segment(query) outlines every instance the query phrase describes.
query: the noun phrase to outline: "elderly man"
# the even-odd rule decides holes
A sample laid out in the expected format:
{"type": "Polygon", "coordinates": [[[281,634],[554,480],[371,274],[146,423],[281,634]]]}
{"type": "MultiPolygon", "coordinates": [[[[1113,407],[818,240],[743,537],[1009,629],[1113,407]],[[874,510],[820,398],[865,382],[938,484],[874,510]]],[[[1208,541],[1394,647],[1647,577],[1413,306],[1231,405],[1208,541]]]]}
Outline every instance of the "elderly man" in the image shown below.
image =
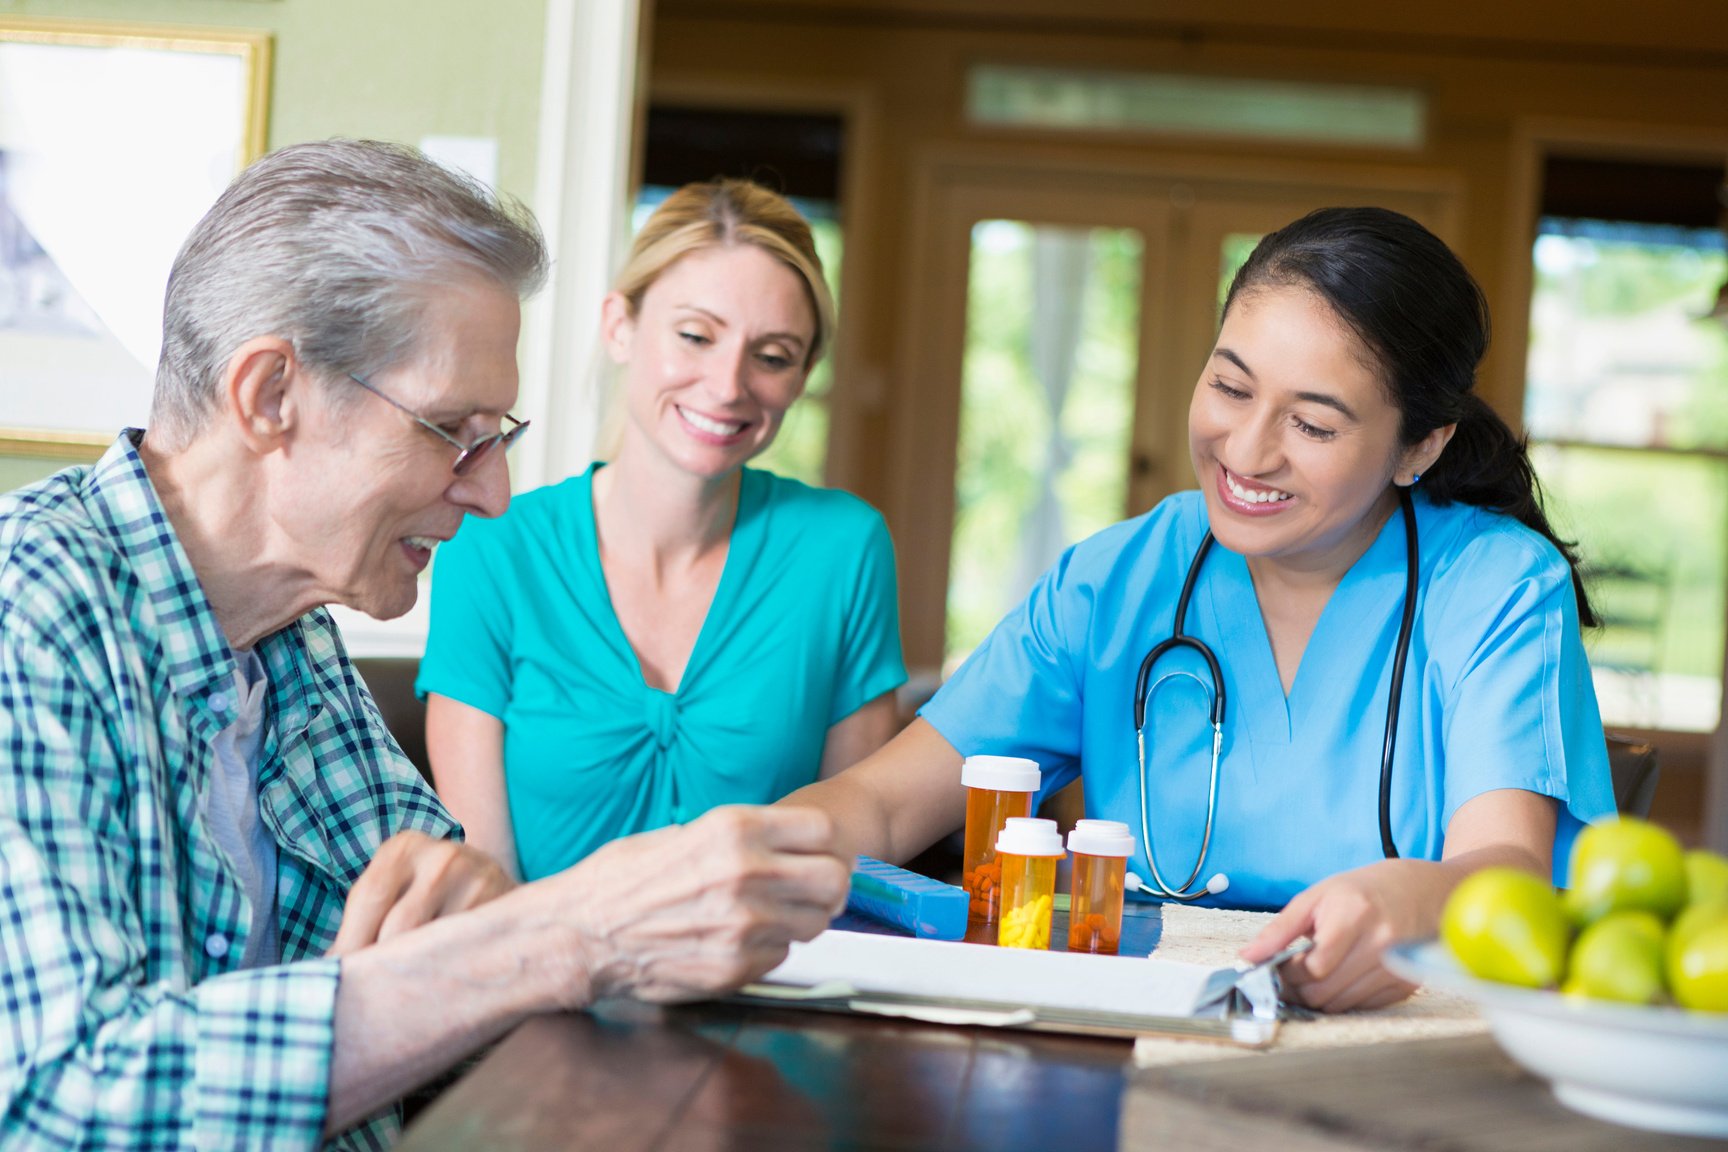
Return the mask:
{"type": "Polygon", "coordinates": [[[395,1099],[529,1015],[616,994],[674,1000],[732,987],[777,963],[789,941],[815,935],[844,898],[848,865],[828,852],[829,821],[812,811],[720,810],[692,824],[614,843],[569,872],[518,888],[472,849],[394,745],[321,606],[339,601],[384,618],[407,611],[433,548],[469,514],[497,516],[509,502],[504,452],[527,426],[514,420],[519,301],[544,278],[545,251],[531,221],[406,148],[332,141],[286,148],[243,172],[194,231],[172,270],[150,431],[124,433],[94,467],[72,469],[0,500],[0,985],[7,1029],[0,1050],[0,1127],[6,1148],[225,1147],[385,1146],[396,1129],[395,1099]]]}

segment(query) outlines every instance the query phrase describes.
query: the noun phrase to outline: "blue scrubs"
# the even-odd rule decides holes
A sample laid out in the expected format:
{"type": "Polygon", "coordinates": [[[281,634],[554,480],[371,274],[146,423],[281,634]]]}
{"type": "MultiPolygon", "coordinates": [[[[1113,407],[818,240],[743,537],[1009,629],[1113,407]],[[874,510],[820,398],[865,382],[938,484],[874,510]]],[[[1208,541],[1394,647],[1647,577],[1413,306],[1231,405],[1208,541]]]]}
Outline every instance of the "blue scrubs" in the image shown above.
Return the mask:
{"type": "MultiPolygon", "coordinates": [[[[1549,542],[1510,518],[1465,505],[1437,506],[1416,495],[1420,553],[1418,608],[1403,687],[1391,804],[1395,843],[1405,858],[1440,859],[1447,824],[1460,805],[1484,791],[1516,787],[1562,801],[1555,847],[1555,876],[1563,877],[1572,840],[1581,826],[1614,811],[1603,730],[1582,644],[1568,566],[1549,542]]],[[[1227,695],[1216,822],[1201,882],[1219,870],[1230,876],[1230,890],[1201,904],[1270,910],[1327,876],[1381,859],[1378,790],[1388,691],[1406,580],[1403,516],[1396,512],[1330,597],[1285,696],[1245,559],[1215,544],[1193,592],[1185,630],[1210,645],[1222,666],[1227,695]]],[[[1183,578],[1208,526],[1203,496],[1188,491],[1167,499],[1147,515],[1113,526],[1068,550],[920,714],[962,753],[1022,754],[1041,763],[1045,793],[1084,773],[1087,815],[1128,822],[1139,840],[1141,826],[1132,702],[1139,665],[1150,648],[1170,635],[1183,578]]],[[[1188,671],[1210,684],[1203,659],[1179,649],[1159,660],[1147,709],[1147,812],[1161,873],[1174,887],[1193,869],[1204,830],[1211,745],[1207,688],[1173,672],[1188,671]]],[[[1140,843],[1133,870],[1150,879],[1140,843]]]]}
{"type": "Polygon", "coordinates": [[[721,578],[676,693],[649,687],[612,607],[599,557],[589,473],[520,496],[498,520],[468,519],[456,537],[440,549],[434,573],[430,633],[417,684],[503,720],[505,783],[522,875],[531,880],[569,867],[611,839],[693,819],[716,804],[770,802],[816,779],[829,727],[907,679],[900,650],[893,551],[882,516],[856,497],[745,468],[733,532],[721,578]]]}

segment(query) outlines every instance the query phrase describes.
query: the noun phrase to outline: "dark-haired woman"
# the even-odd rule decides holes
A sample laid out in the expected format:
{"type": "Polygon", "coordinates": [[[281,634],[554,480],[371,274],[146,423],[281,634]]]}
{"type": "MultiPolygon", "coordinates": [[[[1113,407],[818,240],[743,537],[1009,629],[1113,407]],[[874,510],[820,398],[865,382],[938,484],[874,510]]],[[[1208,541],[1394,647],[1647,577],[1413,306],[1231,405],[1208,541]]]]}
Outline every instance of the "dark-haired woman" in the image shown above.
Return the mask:
{"type": "Polygon", "coordinates": [[[1379,965],[1386,944],[1434,932],[1445,897],[1466,873],[1493,864],[1552,874],[1580,826],[1613,811],[1603,733],[1579,630],[1590,614],[1571,554],[1545,521],[1524,446],[1472,390],[1488,337],[1486,304],[1475,281],[1443,243],[1409,218],[1375,208],[1319,211],[1264,239],[1232,284],[1216,345],[1195,387],[1188,424],[1198,487],[1072,547],[896,740],[852,771],[786,798],[830,810],[852,850],[898,860],[958,826],[965,810],[958,769],[963,754],[1018,754],[1040,762],[1046,792],[1083,773],[1087,813],[1143,828],[1132,869],[1175,898],[1238,908],[1283,909],[1243,954],[1260,960],[1303,933],[1316,947],[1284,968],[1288,986],[1312,1006],[1330,1010],[1386,1005],[1410,992],[1379,965]],[[1218,665],[1189,643],[1146,657],[1177,629],[1204,643],[1218,665]],[[1215,676],[1226,700],[1214,745],[1215,676]]]}

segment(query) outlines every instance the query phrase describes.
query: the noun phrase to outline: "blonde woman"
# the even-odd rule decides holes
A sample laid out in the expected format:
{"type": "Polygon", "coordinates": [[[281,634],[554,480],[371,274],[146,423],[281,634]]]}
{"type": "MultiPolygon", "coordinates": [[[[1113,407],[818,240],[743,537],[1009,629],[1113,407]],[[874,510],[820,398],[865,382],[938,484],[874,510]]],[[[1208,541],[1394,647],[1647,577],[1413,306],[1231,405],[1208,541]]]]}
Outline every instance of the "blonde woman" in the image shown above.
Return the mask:
{"type": "Polygon", "coordinates": [[[666,200],[642,229],[602,311],[602,341],[622,376],[622,426],[613,460],[558,485],[525,494],[497,521],[474,521],[440,551],[434,579],[431,632],[417,687],[428,699],[428,746],[437,789],[474,843],[526,880],[560,871],[612,838],[689,820],[717,804],[767,802],[848,766],[883,744],[894,731],[893,691],[903,680],[892,547],[880,516],[860,500],[745,467],[772,441],[832,337],[833,306],[807,224],[785,199],[750,182],[726,180],[687,186],[666,200]]]}

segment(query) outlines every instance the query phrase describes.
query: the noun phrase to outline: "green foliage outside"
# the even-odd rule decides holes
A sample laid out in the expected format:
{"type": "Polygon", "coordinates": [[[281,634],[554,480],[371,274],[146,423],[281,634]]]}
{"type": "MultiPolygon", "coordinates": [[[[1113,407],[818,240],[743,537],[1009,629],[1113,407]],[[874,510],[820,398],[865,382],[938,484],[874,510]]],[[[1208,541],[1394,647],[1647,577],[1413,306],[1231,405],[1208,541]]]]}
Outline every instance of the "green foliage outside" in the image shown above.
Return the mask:
{"type": "MultiPolygon", "coordinates": [[[[1052,416],[1029,357],[1033,302],[1032,226],[1010,221],[985,221],[975,227],[969,283],[954,535],[948,598],[947,650],[952,661],[972,650],[1027,590],[1020,585],[1022,528],[1035,509],[1043,479],[1049,470],[1048,448],[1052,416]]],[[[1086,235],[1090,258],[1074,372],[1059,419],[1070,449],[1069,465],[1054,479],[1067,543],[1075,542],[1120,519],[1125,509],[1128,447],[1134,407],[1142,241],[1132,230],[1093,229],[1086,235]]]]}
{"type": "Polygon", "coordinates": [[[1225,236],[1222,246],[1220,281],[1217,299],[1220,315],[1231,284],[1237,272],[1246,261],[1263,236],[1256,233],[1231,233],[1225,236]]]}
{"type": "Polygon", "coordinates": [[[1717,678],[1721,673],[1728,573],[1728,548],[1723,540],[1728,523],[1728,460],[1691,454],[1634,452],[1618,449],[1537,445],[1532,456],[1545,487],[1549,511],[1562,535],[1577,541],[1584,560],[1587,586],[1607,626],[1587,639],[1595,662],[1628,667],[1649,663],[1653,671],[1717,678]]]}
{"type": "MultiPolygon", "coordinates": [[[[1562,298],[1575,324],[1700,317],[1728,275],[1728,255],[1689,246],[1544,236],[1537,245],[1563,243],[1571,268],[1538,258],[1534,263],[1536,297],[1562,298]]],[[[1665,447],[1728,449],[1728,325],[1701,322],[1690,327],[1691,340],[1701,349],[1686,378],[1688,397],[1665,425],[1665,447]]],[[[1532,346],[1541,339],[1568,340],[1567,330],[1546,332],[1539,329],[1532,333],[1532,346]]],[[[1670,348],[1652,349],[1653,358],[1672,353],[1670,348]]]]}

